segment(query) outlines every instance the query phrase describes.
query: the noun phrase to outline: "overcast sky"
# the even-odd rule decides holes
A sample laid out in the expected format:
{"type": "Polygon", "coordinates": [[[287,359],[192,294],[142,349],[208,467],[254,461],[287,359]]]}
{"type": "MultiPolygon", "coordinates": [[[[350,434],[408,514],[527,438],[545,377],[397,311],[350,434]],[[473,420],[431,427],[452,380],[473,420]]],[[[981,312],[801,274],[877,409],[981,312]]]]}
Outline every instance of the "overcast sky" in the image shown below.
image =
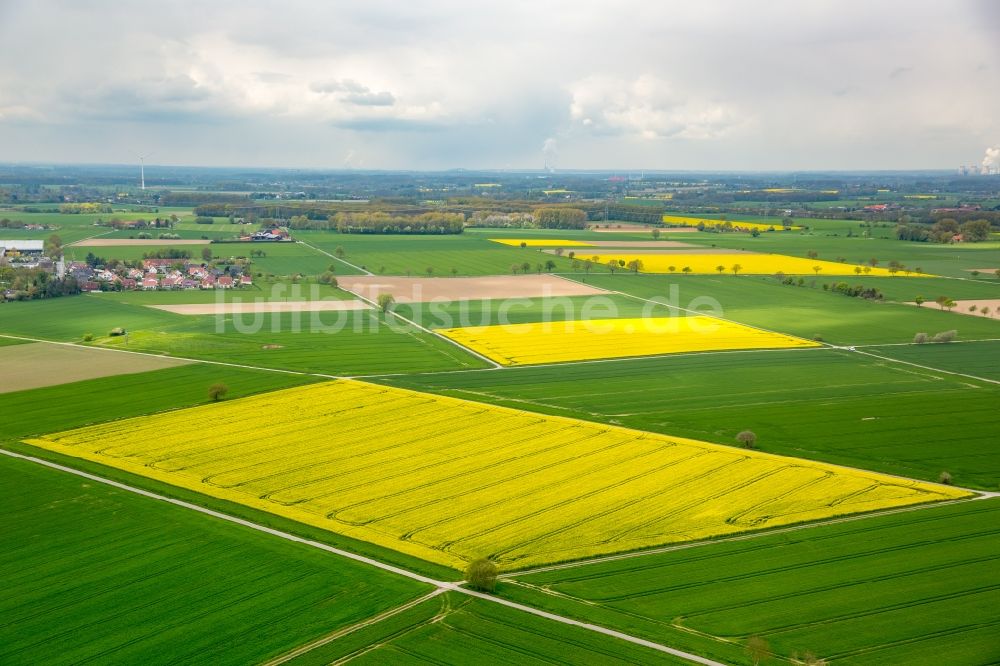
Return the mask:
{"type": "Polygon", "coordinates": [[[338,168],[541,168],[674,169],[886,169],[949,168],[981,162],[987,147],[1000,144],[1000,5],[991,1],[770,1],[614,2],[334,1],[91,2],[84,0],[0,0],[0,161],[129,163],[145,153],[153,163],[338,168]]]}

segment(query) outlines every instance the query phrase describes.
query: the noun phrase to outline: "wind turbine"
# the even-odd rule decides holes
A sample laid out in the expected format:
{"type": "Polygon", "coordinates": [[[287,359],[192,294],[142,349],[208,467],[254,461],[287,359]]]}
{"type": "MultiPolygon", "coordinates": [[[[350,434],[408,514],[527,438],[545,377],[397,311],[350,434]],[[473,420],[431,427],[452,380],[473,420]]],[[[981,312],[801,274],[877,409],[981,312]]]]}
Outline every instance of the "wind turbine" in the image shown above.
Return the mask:
{"type": "Polygon", "coordinates": [[[142,191],[145,191],[144,170],[144,160],[152,155],[139,155],[138,157],[140,164],[140,186],[142,191]]]}

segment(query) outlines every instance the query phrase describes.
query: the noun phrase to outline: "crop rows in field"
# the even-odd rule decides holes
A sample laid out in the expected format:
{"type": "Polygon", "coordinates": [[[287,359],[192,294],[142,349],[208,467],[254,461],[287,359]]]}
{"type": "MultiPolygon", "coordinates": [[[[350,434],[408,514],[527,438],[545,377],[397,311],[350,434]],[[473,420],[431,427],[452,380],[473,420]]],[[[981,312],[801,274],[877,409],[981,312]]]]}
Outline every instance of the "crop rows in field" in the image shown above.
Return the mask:
{"type": "MultiPolygon", "coordinates": [[[[995,573],[1000,562],[1000,501],[992,500],[938,507],[772,535],[752,540],[715,543],[696,548],[526,575],[518,579],[560,595],[557,610],[588,620],[598,614],[609,625],[627,627],[655,640],[686,640],[684,630],[692,630],[701,636],[740,642],[751,635],[764,637],[779,658],[810,651],[835,662],[848,664],[993,663],[1000,655],[996,638],[1000,615],[993,600],[999,591],[995,573]],[[664,627],[662,618],[675,618],[664,627]]],[[[539,603],[537,593],[519,600],[539,603]]]]}
{"type": "Polygon", "coordinates": [[[778,333],[774,333],[715,318],[703,316],[661,317],[577,320],[439,329],[439,333],[504,365],[525,365],[610,358],[632,357],[687,352],[746,349],[818,347],[819,343],[778,333]]]}
{"type": "Polygon", "coordinates": [[[472,558],[490,556],[506,567],[518,567],[707,537],[857,512],[965,496],[964,491],[827,465],[575,420],[547,416],[344,379],[235,401],[88,427],[27,441],[32,445],[94,461],[263,510],[457,568],[472,558]]]}
{"type": "Polygon", "coordinates": [[[525,613],[486,601],[448,592],[414,606],[398,614],[304,653],[288,662],[289,666],[326,666],[332,663],[371,664],[399,663],[496,664],[538,664],[557,663],[622,665],[629,664],[687,664],[684,660],[596,633],[525,613]]]}
{"type": "Polygon", "coordinates": [[[422,594],[428,587],[411,580],[193,512],[26,462],[0,455],[0,500],[3,504],[0,568],[3,572],[4,592],[0,600],[0,664],[158,663],[254,664],[338,627],[350,625],[422,594]]]}

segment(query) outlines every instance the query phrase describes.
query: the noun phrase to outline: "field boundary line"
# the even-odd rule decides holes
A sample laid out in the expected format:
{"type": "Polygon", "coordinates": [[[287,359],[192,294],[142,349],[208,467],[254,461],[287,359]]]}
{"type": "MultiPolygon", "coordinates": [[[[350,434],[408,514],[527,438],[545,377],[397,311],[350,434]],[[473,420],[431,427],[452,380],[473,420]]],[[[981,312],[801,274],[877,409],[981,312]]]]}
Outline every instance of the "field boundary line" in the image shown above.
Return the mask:
{"type": "Polygon", "coordinates": [[[313,650],[324,646],[342,637],[373,625],[390,618],[438,596],[448,591],[445,587],[437,587],[432,592],[349,626],[337,630],[294,649],[279,656],[264,662],[262,666],[279,666],[313,650]]]}
{"type": "Polygon", "coordinates": [[[301,244],[338,261],[357,270],[361,271],[368,276],[372,276],[375,274],[360,266],[358,266],[324,250],[301,240],[298,240],[294,242],[301,244]]]}
{"type": "Polygon", "coordinates": [[[500,574],[499,578],[515,580],[519,577],[540,573],[570,569],[608,562],[631,559],[724,543],[746,541],[803,530],[891,515],[1000,497],[1000,492],[972,490],[963,488],[974,495],[970,497],[936,502],[929,502],[909,506],[844,516],[772,529],[739,534],[725,537],[675,544],[643,550],[601,556],[558,564],[549,565],[500,574]]]}
{"type": "Polygon", "coordinates": [[[112,233],[116,230],[112,229],[107,231],[83,238],[72,242],[65,245],[65,247],[73,247],[78,245],[78,244],[92,239],[101,237],[112,233]]]}
{"type": "Polygon", "coordinates": [[[495,368],[477,368],[421,372],[413,373],[387,373],[367,375],[354,375],[342,378],[374,379],[388,377],[411,377],[440,375],[471,372],[480,372],[499,369],[511,372],[538,368],[571,366],[620,362],[628,362],[655,359],[664,359],[678,357],[731,354],[767,353],[784,352],[810,352],[840,350],[837,346],[815,347],[781,348],[766,348],[672,352],[660,354],[594,359],[548,363],[530,364],[525,364],[495,368]]]}
{"type": "Polygon", "coordinates": [[[915,346],[920,345],[933,346],[943,344],[949,345],[954,344],[988,342],[1000,342],[1000,338],[988,338],[984,339],[973,339],[953,340],[947,343],[935,343],[931,342],[923,343],[910,342],[898,343],[891,343],[869,344],[853,345],[857,348],[889,347],[908,346],[915,346]]]}
{"type": "Polygon", "coordinates": [[[563,624],[580,628],[638,645],[706,666],[726,666],[721,663],[704,657],[601,626],[583,622],[512,601],[463,587],[461,582],[440,581],[418,573],[329,545],[263,525],[189,502],[170,497],[36,457],[22,454],[0,447],[0,454],[78,476],[128,492],[190,510],[273,536],[320,550],[433,586],[441,591],[452,591],[507,607],[563,624]]]}
{"type": "MultiPolygon", "coordinates": [[[[490,364],[492,368],[486,368],[486,370],[500,370],[506,367],[478,352],[467,347],[452,339],[422,325],[400,314],[389,308],[387,313],[406,323],[411,325],[439,339],[443,340],[464,351],[469,353],[490,364]]],[[[345,287],[340,287],[345,291],[354,295],[359,299],[372,305],[378,311],[382,311],[377,303],[366,297],[345,287]]],[[[484,370],[482,369],[465,369],[468,370],[484,370]]]]}
{"type": "Polygon", "coordinates": [[[17,339],[31,342],[58,345],[84,349],[148,356],[155,358],[223,366],[303,376],[311,376],[329,379],[344,379],[348,377],[343,376],[292,370],[219,361],[167,355],[144,351],[130,350],[88,345],[73,342],[57,341],[0,333],[0,338],[17,339]]]}
{"type": "Polygon", "coordinates": [[[993,384],[1000,385],[1000,380],[996,380],[969,374],[932,367],[881,355],[855,348],[853,352],[878,359],[928,370],[934,372],[958,376],[972,379],[993,384]]]}

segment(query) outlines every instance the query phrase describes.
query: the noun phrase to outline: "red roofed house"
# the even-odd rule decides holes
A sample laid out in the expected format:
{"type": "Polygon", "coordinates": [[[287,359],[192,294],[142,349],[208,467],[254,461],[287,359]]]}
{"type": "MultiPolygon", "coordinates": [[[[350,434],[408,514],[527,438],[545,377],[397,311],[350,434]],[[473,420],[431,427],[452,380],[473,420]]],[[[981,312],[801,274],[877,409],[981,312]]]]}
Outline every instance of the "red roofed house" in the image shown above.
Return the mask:
{"type": "Polygon", "coordinates": [[[226,289],[227,288],[233,288],[233,277],[226,275],[219,277],[217,281],[217,287],[226,289]]]}

